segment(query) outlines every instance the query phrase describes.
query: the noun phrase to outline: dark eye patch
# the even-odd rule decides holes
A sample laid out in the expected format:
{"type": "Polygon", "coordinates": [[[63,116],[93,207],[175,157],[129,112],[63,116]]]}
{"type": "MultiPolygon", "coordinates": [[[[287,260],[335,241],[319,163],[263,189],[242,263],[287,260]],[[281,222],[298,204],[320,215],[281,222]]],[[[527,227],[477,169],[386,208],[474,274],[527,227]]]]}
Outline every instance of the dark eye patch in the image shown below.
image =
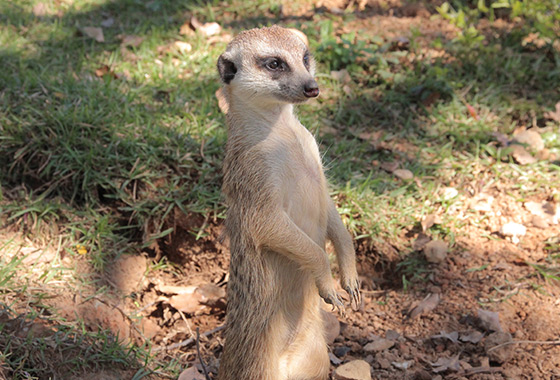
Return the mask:
{"type": "Polygon", "coordinates": [[[282,59],[278,57],[264,57],[262,58],[257,58],[257,65],[272,73],[278,73],[290,71],[288,64],[282,59]]]}
{"type": "Polygon", "coordinates": [[[310,56],[309,51],[306,51],[303,57],[303,63],[306,69],[309,70],[310,66],[310,56]]]}

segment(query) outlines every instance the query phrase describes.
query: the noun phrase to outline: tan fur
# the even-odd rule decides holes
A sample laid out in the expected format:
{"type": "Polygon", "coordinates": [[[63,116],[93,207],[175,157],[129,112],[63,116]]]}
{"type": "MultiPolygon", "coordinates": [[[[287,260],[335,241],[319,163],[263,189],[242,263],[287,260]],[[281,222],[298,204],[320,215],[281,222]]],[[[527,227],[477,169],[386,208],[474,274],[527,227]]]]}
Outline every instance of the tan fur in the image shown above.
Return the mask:
{"type": "Polygon", "coordinates": [[[230,239],[231,257],[225,342],[218,380],[324,380],[328,377],[329,362],[320,307],[320,297],[338,308],[343,307],[334,285],[325,246],[326,239],[332,240],[338,260],[343,288],[348,291],[356,304],[360,302],[353,244],[329,195],[316,140],[294,115],[293,105],[317,94],[309,95],[310,88],[316,85],[312,59],[306,64],[302,61],[307,48],[300,37],[286,29],[273,27],[246,31],[237,36],[228,46],[217,65],[224,84],[222,93],[227,101],[228,142],[226,148],[223,189],[229,207],[226,222],[226,231],[230,239]],[[290,68],[280,72],[272,71],[259,62],[268,57],[278,57],[290,68]]]}

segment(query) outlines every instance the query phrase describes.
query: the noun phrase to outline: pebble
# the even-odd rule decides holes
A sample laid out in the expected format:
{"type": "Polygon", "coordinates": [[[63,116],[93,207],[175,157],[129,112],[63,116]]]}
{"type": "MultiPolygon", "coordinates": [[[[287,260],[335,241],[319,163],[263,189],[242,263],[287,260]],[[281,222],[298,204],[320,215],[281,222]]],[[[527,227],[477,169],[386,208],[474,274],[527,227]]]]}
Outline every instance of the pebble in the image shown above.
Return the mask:
{"type": "Polygon", "coordinates": [[[335,369],[333,378],[336,380],[372,380],[371,373],[370,365],[366,361],[362,360],[356,360],[346,363],[335,369]]]}
{"type": "Polygon", "coordinates": [[[363,349],[367,352],[376,352],[383,351],[392,347],[395,343],[396,342],[387,339],[381,338],[367,344],[363,349]]]}
{"type": "Polygon", "coordinates": [[[532,223],[535,227],[543,229],[547,229],[549,226],[548,222],[543,217],[536,215],[535,214],[532,218],[532,223]]]}
{"type": "Polygon", "coordinates": [[[517,223],[511,222],[509,222],[502,226],[500,230],[500,233],[505,236],[512,236],[516,237],[525,235],[527,230],[525,226],[517,223]]]}

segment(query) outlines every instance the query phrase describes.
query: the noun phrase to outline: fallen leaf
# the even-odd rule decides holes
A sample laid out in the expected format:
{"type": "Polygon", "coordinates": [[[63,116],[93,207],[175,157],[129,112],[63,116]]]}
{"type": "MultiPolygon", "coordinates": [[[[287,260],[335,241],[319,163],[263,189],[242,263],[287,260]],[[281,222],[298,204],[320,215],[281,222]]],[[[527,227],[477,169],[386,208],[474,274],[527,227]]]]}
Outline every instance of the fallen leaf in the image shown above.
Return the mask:
{"type": "Polygon", "coordinates": [[[459,193],[458,190],[452,187],[445,187],[442,192],[442,199],[446,200],[450,200],[456,197],[457,197],[458,193],[459,193]]]}
{"type": "Polygon", "coordinates": [[[137,47],[143,42],[144,38],[144,37],[133,35],[120,35],[118,36],[121,40],[121,46],[132,47],[137,47]]]}
{"type": "Polygon", "coordinates": [[[397,362],[391,362],[392,365],[396,368],[404,371],[414,365],[415,361],[413,360],[407,360],[409,361],[397,362]]]}
{"type": "Polygon", "coordinates": [[[435,224],[441,224],[442,222],[441,217],[435,214],[429,214],[422,220],[421,224],[423,232],[425,232],[429,229],[435,224]]]}
{"type": "Polygon", "coordinates": [[[199,21],[193,16],[190,21],[191,26],[197,31],[200,32],[207,37],[209,37],[217,34],[220,33],[222,28],[219,24],[215,22],[205,23],[204,24],[199,21]]]}
{"type": "Polygon", "coordinates": [[[486,331],[492,331],[501,332],[503,331],[499,320],[499,315],[498,313],[482,309],[478,309],[477,314],[480,324],[486,331]]]}
{"type": "Polygon", "coordinates": [[[536,202],[530,201],[524,203],[524,207],[534,216],[542,218],[546,223],[557,224],[560,217],[560,209],[554,203],[550,202],[536,202]]]}
{"type": "Polygon", "coordinates": [[[328,353],[330,361],[333,365],[337,366],[341,364],[342,362],[342,360],[340,359],[331,352],[328,353]]]}
{"type": "Polygon", "coordinates": [[[37,3],[32,9],[32,13],[37,17],[41,17],[47,15],[49,11],[48,9],[48,5],[44,3],[37,3]]]}
{"type": "Polygon", "coordinates": [[[179,52],[183,53],[192,51],[192,45],[189,43],[181,41],[176,41],[175,40],[174,45],[177,49],[179,52]]]}
{"type": "Polygon", "coordinates": [[[440,240],[433,240],[426,244],[423,249],[426,258],[428,262],[433,263],[440,263],[444,261],[447,255],[448,249],[447,243],[440,240]]]}
{"type": "Polygon", "coordinates": [[[192,314],[203,309],[205,305],[202,305],[202,296],[196,292],[194,293],[188,293],[180,294],[170,297],[168,301],[171,306],[177,310],[185,313],[192,314]]]}
{"type": "Polygon", "coordinates": [[[456,331],[455,331],[448,333],[441,331],[440,334],[435,335],[431,336],[431,339],[443,338],[451,341],[454,343],[459,343],[458,341],[459,333],[456,331]]]}
{"type": "Polygon", "coordinates": [[[390,162],[384,162],[380,164],[380,168],[389,173],[393,173],[398,168],[399,164],[398,162],[392,161],[390,162]]]}
{"type": "Polygon", "coordinates": [[[484,336],[484,334],[480,332],[475,330],[467,334],[462,334],[459,339],[463,342],[469,342],[475,344],[476,344],[481,341],[481,340],[484,336]]]}
{"type": "Polygon", "coordinates": [[[205,379],[204,375],[200,373],[196,367],[193,366],[183,371],[179,376],[178,380],[205,380],[205,379]]]}
{"type": "Polygon", "coordinates": [[[418,237],[416,239],[413,244],[413,248],[415,251],[419,251],[423,249],[425,245],[431,241],[431,237],[423,233],[419,233],[418,237]]]}
{"type": "Polygon", "coordinates": [[[98,42],[102,43],[105,41],[103,31],[103,29],[98,27],[83,27],[81,30],[83,34],[97,41],[98,42]]]}
{"type": "Polygon", "coordinates": [[[341,69],[343,70],[335,71],[331,71],[330,74],[332,78],[344,84],[351,82],[351,77],[349,73],[346,69],[341,69]]]}
{"type": "Polygon", "coordinates": [[[108,28],[112,26],[114,23],[114,18],[110,17],[100,22],[101,26],[108,28]]]}
{"type": "Polygon", "coordinates": [[[101,66],[95,70],[95,75],[100,78],[105,76],[107,75],[111,76],[116,79],[118,77],[108,65],[103,65],[101,66]]]}
{"type": "Polygon", "coordinates": [[[458,361],[459,355],[449,358],[440,358],[434,363],[429,363],[434,367],[432,370],[434,373],[438,373],[446,371],[451,371],[456,372],[461,369],[459,359],[458,361]]]}
{"type": "Polygon", "coordinates": [[[533,130],[525,130],[515,135],[513,141],[519,144],[524,144],[530,147],[532,150],[539,151],[543,150],[545,146],[542,138],[540,134],[533,130]]]}
{"type": "Polygon", "coordinates": [[[410,170],[406,169],[397,169],[391,174],[393,174],[400,179],[405,180],[409,180],[413,179],[414,175],[413,174],[410,170]]]}
{"type": "Polygon", "coordinates": [[[508,136],[499,132],[493,132],[492,135],[500,144],[502,147],[506,147],[509,146],[511,141],[510,140],[508,136]]]}
{"type": "Polygon", "coordinates": [[[387,339],[381,338],[379,338],[369,343],[364,346],[364,351],[369,352],[367,353],[378,352],[383,351],[392,347],[395,343],[395,342],[387,339]]]}
{"type": "Polygon", "coordinates": [[[514,144],[511,147],[512,150],[511,153],[512,156],[517,163],[521,165],[533,164],[533,163],[537,162],[537,159],[530,154],[522,145],[514,144]]]}
{"type": "Polygon", "coordinates": [[[512,342],[512,336],[508,333],[503,332],[499,331],[491,334],[485,339],[484,343],[484,347],[487,354],[490,360],[501,364],[506,362],[510,360],[513,354],[513,344],[506,344],[502,346],[502,344],[512,342]]]}
{"type": "Polygon", "coordinates": [[[546,112],[544,113],[544,117],[549,118],[547,119],[553,120],[560,123],[560,102],[557,102],[555,106],[555,110],[553,111],[546,112]]]}
{"type": "Polygon", "coordinates": [[[425,314],[435,309],[435,307],[439,304],[440,300],[440,294],[434,293],[435,294],[430,294],[424,298],[421,302],[416,305],[409,310],[408,315],[411,320],[423,314],[425,314]]]}

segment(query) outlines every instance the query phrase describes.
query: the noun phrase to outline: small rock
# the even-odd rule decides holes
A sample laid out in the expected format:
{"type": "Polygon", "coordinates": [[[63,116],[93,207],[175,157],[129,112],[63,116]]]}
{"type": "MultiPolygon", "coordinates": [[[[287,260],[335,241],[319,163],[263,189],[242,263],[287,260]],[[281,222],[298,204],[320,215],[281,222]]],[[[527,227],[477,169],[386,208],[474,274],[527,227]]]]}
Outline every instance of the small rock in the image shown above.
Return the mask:
{"type": "Polygon", "coordinates": [[[433,240],[426,244],[423,250],[425,255],[428,262],[433,263],[440,263],[444,261],[447,255],[448,247],[446,243],[440,240],[433,240]]]}
{"type": "Polygon", "coordinates": [[[364,347],[364,351],[369,352],[376,352],[383,351],[392,347],[395,343],[396,342],[387,339],[381,338],[369,343],[364,347]]]}
{"type": "Polygon", "coordinates": [[[380,164],[381,169],[382,169],[388,172],[388,173],[392,173],[396,170],[398,169],[399,163],[394,161],[390,161],[392,162],[384,162],[380,164]]]}
{"type": "Polygon", "coordinates": [[[405,180],[410,180],[414,178],[414,176],[412,172],[410,170],[406,169],[397,169],[393,171],[393,174],[400,179],[405,180]]]}
{"type": "Polygon", "coordinates": [[[532,218],[532,225],[538,228],[545,229],[549,227],[549,225],[547,221],[543,217],[536,215],[535,214],[532,218]]]}
{"type": "Polygon", "coordinates": [[[527,144],[532,150],[539,151],[544,149],[544,144],[543,140],[541,136],[538,132],[531,130],[526,130],[516,135],[515,134],[513,141],[522,144],[527,144]]]}
{"type": "Polygon", "coordinates": [[[370,366],[366,361],[362,360],[353,360],[335,369],[333,378],[336,380],[372,380],[370,366]]]}
{"type": "Polygon", "coordinates": [[[141,320],[140,325],[140,327],[143,334],[146,339],[151,339],[158,334],[161,330],[161,328],[152,320],[149,318],[145,317],[141,320]]]}
{"type": "Polygon", "coordinates": [[[484,346],[488,356],[490,360],[501,364],[506,362],[512,357],[513,351],[513,344],[507,344],[498,348],[495,347],[508,342],[512,342],[512,338],[511,334],[503,332],[496,332],[489,335],[484,342],[484,346]]]}
{"type": "Polygon", "coordinates": [[[333,353],[338,357],[344,357],[347,353],[351,351],[351,348],[346,346],[338,346],[333,349],[333,353]]]}
{"type": "Polygon", "coordinates": [[[340,360],[334,353],[330,352],[329,353],[329,358],[331,363],[336,366],[343,362],[340,360]]]}
{"type": "Polygon", "coordinates": [[[382,357],[378,359],[377,362],[380,368],[383,369],[387,370],[387,369],[391,368],[391,365],[390,361],[383,357],[382,357]]]}
{"type": "Polygon", "coordinates": [[[524,236],[526,233],[526,227],[520,224],[512,222],[509,222],[502,226],[500,230],[500,233],[505,236],[514,236],[512,237],[524,236]]]}

